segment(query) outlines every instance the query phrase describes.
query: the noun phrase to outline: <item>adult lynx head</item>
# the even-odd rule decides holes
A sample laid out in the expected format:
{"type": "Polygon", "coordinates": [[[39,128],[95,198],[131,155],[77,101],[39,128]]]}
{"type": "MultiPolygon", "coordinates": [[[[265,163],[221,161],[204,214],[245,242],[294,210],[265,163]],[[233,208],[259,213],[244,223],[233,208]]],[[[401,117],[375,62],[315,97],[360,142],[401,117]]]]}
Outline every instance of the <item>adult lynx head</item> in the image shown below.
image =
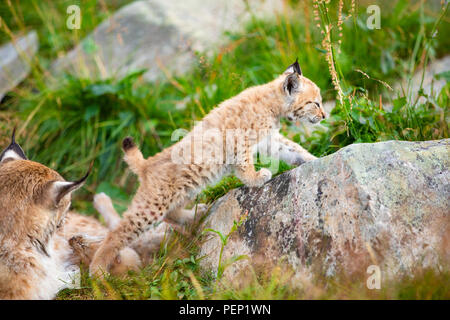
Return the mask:
{"type": "Polygon", "coordinates": [[[292,65],[288,67],[281,77],[283,78],[283,89],[286,96],[285,116],[289,121],[306,120],[312,123],[317,123],[325,118],[325,112],[322,105],[322,98],[320,92],[320,90],[314,82],[303,76],[297,60],[292,65]]]}
{"type": "Polygon", "coordinates": [[[22,149],[15,141],[15,136],[13,132],[11,144],[0,154],[0,246],[6,250],[16,248],[28,241],[38,248],[45,251],[45,244],[56,228],[62,221],[70,205],[71,193],[82,186],[88,175],[77,181],[73,182],[65,181],[57,172],[41,164],[28,160],[22,149]]]}

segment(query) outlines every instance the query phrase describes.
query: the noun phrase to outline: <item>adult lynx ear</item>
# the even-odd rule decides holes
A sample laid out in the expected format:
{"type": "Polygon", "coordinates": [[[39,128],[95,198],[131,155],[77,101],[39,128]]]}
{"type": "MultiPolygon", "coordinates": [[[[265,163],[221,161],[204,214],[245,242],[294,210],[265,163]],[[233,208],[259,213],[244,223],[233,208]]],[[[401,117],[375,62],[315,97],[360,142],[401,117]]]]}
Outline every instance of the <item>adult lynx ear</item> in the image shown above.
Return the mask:
{"type": "Polygon", "coordinates": [[[27,157],[26,157],[24,152],[20,146],[15,142],[15,136],[16,128],[14,128],[12,136],[10,145],[0,154],[0,163],[7,159],[22,160],[27,160],[27,157]]]}
{"type": "Polygon", "coordinates": [[[302,72],[298,62],[298,57],[295,62],[288,67],[285,71],[284,74],[290,74],[295,73],[299,75],[302,75],[302,72]]]}
{"type": "Polygon", "coordinates": [[[82,187],[90,174],[92,169],[92,162],[88,171],[85,176],[78,180],[73,182],[67,181],[55,181],[49,182],[48,191],[51,199],[56,206],[65,196],[82,187]]]}

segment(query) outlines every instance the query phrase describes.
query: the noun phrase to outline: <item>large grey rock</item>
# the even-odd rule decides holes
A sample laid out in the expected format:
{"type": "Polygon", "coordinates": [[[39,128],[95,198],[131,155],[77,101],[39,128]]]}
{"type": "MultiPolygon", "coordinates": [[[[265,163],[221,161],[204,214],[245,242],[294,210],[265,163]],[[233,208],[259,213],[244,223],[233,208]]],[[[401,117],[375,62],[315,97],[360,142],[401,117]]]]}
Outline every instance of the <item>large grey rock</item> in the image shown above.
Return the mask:
{"type": "MultiPolygon", "coordinates": [[[[384,278],[412,271],[419,267],[447,268],[450,260],[450,139],[437,141],[417,142],[390,141],[371,144],[355,144],[344,148],[334,154],[315,160],[276,177],[259,188],[241,187],[230,192],[214,204],[206,221],[206,226],[227,234],[244,213],[248,212],[247,220],[231,237],[223,253],[223,262],[235,255],[248,255],[249,259],[241,260],[231,265],[225,272],[226,277],[235,276],[250,266],[272,265],[284,261],[302,277],[317,274],[331,276],[342,272],[348,275],[365,274],[369,265],[378,265],[384,278]]],[[[202,261],[204,269],[217,271],[220,248],[219,237],[212,235],[201,247],[200,256],[206,256],[202,261]]]]}
{"type": "Polygon", "coordinates": [[[19,38],[15,42],[10,42],[0,47],[0,101],[5,94],[12,89],[26,77],[29,73],[32,60],[38,49],[38,38],[35,31],[32,31],[27,34],[19,38]]]}
{"type": "MultiPolygon", "coordinates": [[[[106,78],[114,75],[120,77],[134,70],[145,68],[149,71],[143,76],[147,80],[155,80],[167,70],[172,73],[181,74],[189,69],[194,59],[194,52],[212,48],[221,42],[223,31],[228,30],[238,30],[250,16],[244,0],[211,1],[195,0],[174,1],[162,0],[148,0],[144,1],[136,1],[120,9],[110,18],[102,23],[76,47],[65,56],[57,60],[53,65],[53,71],[58,72],[65,70],[83,76],[106,78]]],[[[266,13],[273,13],[277,8],[282,9],[282,0],[248,0],[251,11],[259,15],[266,13]]]]}

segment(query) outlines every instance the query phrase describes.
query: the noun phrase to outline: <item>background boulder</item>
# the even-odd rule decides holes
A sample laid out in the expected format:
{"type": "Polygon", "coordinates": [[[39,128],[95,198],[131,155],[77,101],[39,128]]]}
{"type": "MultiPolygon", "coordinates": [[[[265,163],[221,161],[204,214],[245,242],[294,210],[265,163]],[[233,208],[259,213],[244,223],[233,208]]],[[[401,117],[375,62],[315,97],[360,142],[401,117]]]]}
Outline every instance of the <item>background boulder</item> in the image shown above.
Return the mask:
{"type": "Polygon", "coordinates": [[[251,16],[248,9],[259,14],[272,13],[277,9],[282,9],[284,3],[280,0],[267,0],[263,1],[253,0],[247,1],[249,8],[243,0],[213,1],[191,0],[178,1],[156,0],[134,1],[123,7],[112,16],[101,24],[78,45],[65,56],[55,61],[52,68],[54,72],[66,71],[84,77],[93,77],[106,78],[114,76],[121,77],[132,71],[145,68],[149,70],[144,75],[144,79],[150,81],[157,79],[165,72],[181,74],[188,70],[194,60],[195,51],[203,51],[213,48],[221,42],[224,31],[235,31],[243,27],[244,23],[251,16]]]}
{"type": "Polygon", "coordinates": [[[38,49],[39,45],[37,34],[34,30],[21,37],[17,38],[14,42],[10,42],[1,46],[0,49],[0,101],[4,95],[22,81],[29,73],[31,62],[38,49]]]}

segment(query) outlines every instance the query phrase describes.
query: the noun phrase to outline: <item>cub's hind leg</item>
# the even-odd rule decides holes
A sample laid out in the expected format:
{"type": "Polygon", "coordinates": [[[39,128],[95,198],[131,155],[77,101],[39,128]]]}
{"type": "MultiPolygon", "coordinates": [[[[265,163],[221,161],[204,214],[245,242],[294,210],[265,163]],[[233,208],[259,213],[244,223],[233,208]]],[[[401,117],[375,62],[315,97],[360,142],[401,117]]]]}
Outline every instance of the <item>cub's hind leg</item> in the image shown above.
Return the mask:
{"type": "Polygon", "coordinates": [[[108,229],[112,230],[121,222],[121,218],[114,208],[110,197],[102,192],[101,193],[94,195],[93,204],[94,208],[99,212],[104,219],[108,229]]]}
{"type": "MultiPolygon", "coordinates": [[[[99,237],[92,237],[86,234],[78,234],[69,239],[69,244],[72,248],[74,254],[84,265],[89,266],[96,251],[102,242],[103,238],[99,237]]],[[[110,270],[111,274],[118,276],[125,274],[129,270],[138,271],[142,266],[142,262],[140,257],[136,251],[129,247],[126,247],[121,250],[114,260],[110,270]]]]}
{"type": "MultiPolygon", "coordinates": [[[[163,223],[154,228],[150,228],[143,233],[143,234],[130,244],[130,248],[134,250],[138,255],[143,265],[147,265],[153,260],[154,254],[158,252],[161,246],[161,244],[170,232],[170,228],[167,224],[163,223]]],[[[114,208],[110,197],[103,193],[99,193],[94,196],[94,206],[103,217],[107,225],[108,229],[112,230],[118,226],[122,218],[119,215],[114,208]]],[[[124,254],[125,248],[120,251],[120,255],[116,258],[111,270],[112,275],[113,273],[125,268],[119,268],[127,262],[127,259],[120,259],[124,254]],[[116,259],[119,258],[122,263],[118,264],[116,259]]],[[[75,248],[82,253],[77,254],[83,258],[82,254],[86,255],[85,248],[87,248],[81,240],[86,240],[84,239],[78,239],[78,244],[75,248]]],[[[91,262],[95,252],[95,251],[84,261],[88,261],[87,266],[91,262]]],[[[95,249],[96,251],[101,243],[101,239],[95,249]]],[[[182,229],[182,225],[178,228],[182,229]]],[[[133,270],[137,268],[129,268],[133,270]]]]}
{"type": "Polygon", "coordinates": [[[188,233],[190,227],[198,223],[202,217],[208,210],[208,205],[204,204],[197,204],[191,209],[185,209],[182,207],[176,209],[169,212],[164,219],[164,221],[171,225],[174,229],[184,234],[188,233]]]}
{"type": "Polygon", "coordinates": [[[124,216],[115,229],[110,231],[95,254],[90,266],[90,273],[99,276],[101,276],[109,271],[113,261],[121,249],[129,245],[139,237],[150,225],[163,220],[165,215],[170,211],[176,208],[178,203],[184,203],[181,201],[175,201],[173,194],[168,186],[164,186],[162,189],[154,190],[144,190],[140,186],[129,208],[124,214],[124,216]],[[155,196],[157,195],[166,195],[164,196],[155,196]]]}
{"type": "MultiPolygon", "coordinates": [[[[208,209],[207,205],[199,203],[195,205],[193,209],[184,209],[181,207],[167,213],[167,214],[163,221],[171,225],[173,228],[183,233],[186,233],[186,227],[199,221],[199,220],[208,209]]],[[[104,219],[108,229],[112,230],[117,227],[121,220],[122,219],[116,211],[109,196],[102,192],[98,194],[94,195],[94,199],[93,203],[94,207],[104,219]]],[[[149,233],[148,238],[153,234],[153,230],[149,230],[145,233],[149,233]]]]}

